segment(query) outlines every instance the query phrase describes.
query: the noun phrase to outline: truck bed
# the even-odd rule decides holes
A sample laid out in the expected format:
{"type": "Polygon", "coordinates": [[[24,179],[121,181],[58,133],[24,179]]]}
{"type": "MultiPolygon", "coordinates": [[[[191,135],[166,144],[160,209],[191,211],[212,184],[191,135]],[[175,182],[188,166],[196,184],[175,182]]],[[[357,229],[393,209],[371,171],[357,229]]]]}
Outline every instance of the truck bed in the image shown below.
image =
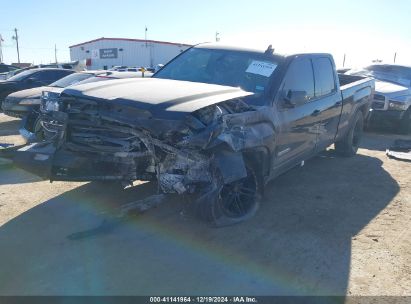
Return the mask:
{"type": "Polygon", "coordinates": [[[342,74],[338,74],[339,81],[340,87],[356,82],[360,80],[367,79],[366,77],[352,75],[342,74]]]}
{"type": "Polygon", "coordinates": [[[365,95],[370,94],[374,87],[374,80],[370,78],[359,76],[350,75],[342,74],[338,74],[340,88],[343,100],[349,98],[353,95],[360,95],[353,99],[360,99],[365,95]],[[362,90],[362,94],[358,93],[362,90]]]}
{"type": "Polygon", "coordinates": [[[339,127],[338,126],[337,139],[345,135],[348,130],[351,123],[351,119],[355,116],[354,113],[356,113],[358,109],[363,108],[364,119],[367,114],[371,103],[372,96],[374,92],[375,86],[375,80],[371,78],[349,75],[342,74],[338,74],[339,81],[342,100],[342,108],[339,127]]]}

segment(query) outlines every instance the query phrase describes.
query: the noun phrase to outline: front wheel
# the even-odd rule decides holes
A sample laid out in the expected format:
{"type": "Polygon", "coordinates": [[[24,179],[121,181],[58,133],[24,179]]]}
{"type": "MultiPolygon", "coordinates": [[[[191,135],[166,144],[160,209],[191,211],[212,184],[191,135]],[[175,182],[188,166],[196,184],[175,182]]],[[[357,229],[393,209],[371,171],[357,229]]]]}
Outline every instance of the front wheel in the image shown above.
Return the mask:
{"type": "Polygon", "coordinates": [[[346,135],[342,139],[335,143],[336,152],[342,156],[347,157],[352,157],[357,153],[359,146],[363,134],[364,122],[363,115],[360,111],[356,113],[350,129],[346,135]]]}
{"type": "Polygon", "coordinates": [[[210,199],[205,200],[200,203],[200,216],[205,220],[212,223],[215,227],[220,227],[232,225],[247,220],[255,214],[259,206],[259,183],[255,171],[251,168],[247,166],[247,176],[234,182],[222,185],[214,194],[210,199]]]}

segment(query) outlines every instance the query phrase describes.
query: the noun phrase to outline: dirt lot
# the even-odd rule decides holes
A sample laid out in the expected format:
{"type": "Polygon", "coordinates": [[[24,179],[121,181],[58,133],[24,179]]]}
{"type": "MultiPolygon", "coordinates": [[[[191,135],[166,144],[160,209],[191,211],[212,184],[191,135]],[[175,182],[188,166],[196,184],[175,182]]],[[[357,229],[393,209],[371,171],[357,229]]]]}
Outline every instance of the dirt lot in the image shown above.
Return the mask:
{"type": "MultiPolygon", "coordinates": [[[[307,162],[304,167],[295,169],[277,179],[268,186],[263,204],[255,217],[241,225],[220,229],[211,228],[196,219],[188,212],[184,201],[172,200],[142,215],[132,217],[125,222],[93,230],[119,205],[148,195],[155,190],[150,182],[121,191],[89,183],[48,182],[7,164],[0,164],[0,295],[174,295],[192,294],[303,295],[411,295],[411,164],[388,159],[385,155],[385,149],[398,135],[367,134],[360,152],[354,159],[336,158],[332,150],[307,162]],[[71,239],[67,237],[79,231],[81,238],[71,239]]],[[[16,143],[21,140],[17,134],[18,121],[0,114],[0,143],[16,143]]]]}

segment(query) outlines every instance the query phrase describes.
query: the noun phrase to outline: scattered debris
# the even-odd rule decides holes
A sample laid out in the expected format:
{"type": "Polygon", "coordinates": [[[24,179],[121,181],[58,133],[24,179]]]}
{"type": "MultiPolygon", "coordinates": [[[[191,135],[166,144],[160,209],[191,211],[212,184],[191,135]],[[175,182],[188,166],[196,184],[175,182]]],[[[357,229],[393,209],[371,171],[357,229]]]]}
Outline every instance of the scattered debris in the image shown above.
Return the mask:
{"type": "Polygon", "coordinates": [[[159,206],[164,200],[166,196],[165,194],[155,194],[143,199],[122,205],[120,208],[120,212],[110,217],[103,220],[100,225],[94,228],[89,229],[71,234],[66,237],[70,240],[78,240],[93,237],[100,235],[109,233],[113,231],[117,226],[123,222],[130,213],[134,211],[138,213],[142,213],[152,208],[159,206]]]}
{"type": "Polygon", "coordinates": [[[156,194],[140,200],[134,202],[128,203],[122,206],[121,207],[121,216],[126,216],[129,212],[133,211],[137,211],[138,213],[142,213],[154,207],[156,207],[161,204],[164,200],[166,196],[165,194],[156,194]]]}
{"type": "Polygon", "coordinates": [[[395,141],[393,145],[388,149],[386,151],[386,155],[390,158],[398,160],[407,161],[411,161],[411,140],[402,140],[400,139],[395,141]]]}

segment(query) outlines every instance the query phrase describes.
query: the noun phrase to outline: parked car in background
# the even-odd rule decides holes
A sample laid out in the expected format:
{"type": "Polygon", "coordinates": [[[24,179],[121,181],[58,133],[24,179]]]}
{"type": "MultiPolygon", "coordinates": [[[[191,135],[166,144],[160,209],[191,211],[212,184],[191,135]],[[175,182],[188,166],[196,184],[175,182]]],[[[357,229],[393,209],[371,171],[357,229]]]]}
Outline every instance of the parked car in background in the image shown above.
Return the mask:
{"type": "Polygon", "coordinates": [[[14,93],[7,97],[3,108],[6,113],[17,113],[24,117],[21,124],[20,133],[27,141],[34,141],[42,139],[45,135],[50,134],[51,127],[48,127],[49,132],[45,133],[43,126],[43,119],[46,124],[49,120],[48,111],[56,110],[56,106],[53,102],[65,88],[70,86],[89,83],[118,79],[131,78],[150,77],[151,73],[132,72],[127,72],[107,71],[101,70],[99,71],[91,71],[75,73],[65,77],[49,85],[49,86],[26,90],[14,93]],[[24,108],[24,115],[21,114],[24,108]],[[28,103],[32,105],[27,107],[28,103]],[[24,102],[24,106],[20,105],[24,102]],[[42,106],[40,110],[40,103],[42,106]]]}
{"type": "Polygon", "coordinates": [[[108,70],[111,71],[125,71],[125,69],[129,68],[126,66],[113,66],[113,67],[108,70]]]}
{"type": "Polygon", "coordinates": [[[0,107],[4,99],[10,94],[21,90],[43,86],[48,85],[68,75],[73,73],[75,71],[64,69],[57,69],[42,68],[38,69],[33,69],[27,70],[14,76],[10,78],[5,81],[0,82],[0,107]]]}
{"type": "Polygon", "coordinates": [[[0,63],[0,80],[4,80],[7,79],[11,72],[15,71],[20,69],[21,68],[11,65],[7,65],[3,63],[0,63]]]}
{"type": "Polygon", "coordinates": [[[337,68],[337,73],[339,73],[343,74],[351,70],[351,68],[339,68],[338,70],[337,68]]]}
{"type": "Polygon", "coordinates": [[[29,67],[22,68],[18,68],[8,72],[0,74],[0,79],[5,80],[22,72],[29,70],[43,68],[49,68],[68,69],[73,70],[77,72],[86,70],[86,68],[85,63],[84,63],[80,61],[73,61],[75,62],[62,63],[42,64],[29,66],[29,67]]]}
{"type": "Polygon", "coordinates": [[[20,68],[12,65],[7,65],[3,63],[0,63],[0,73],[9,72],[15,70],[20,68]]]}
{"type": "Polygon", "coordinates": [[[287,170],[315,155],[333,143],[338,153],[344,156],[356,155],[361,137],[364,118],[369,109],[374,87],[374,79],[357,76],[337,75],[333,58],[328,54],[300,54],[285,56],[274,54],[271,46],[266,50],[256,50],[213,44],[202,44],[189,49],[175,58],[149,79],[123,79],[106,83],[84,84],[65,89],[54,101],[52,116],[58,129],[54,142],[34,144],[16,152],[14,160],[18,166],[51,180],[83,181],[96,180],[112,180],[129,184],[136,180],[156,180],[162,193],[191,194],[200,216],[218,226],[234,224],[249,218],[256,212],[260,196],[266,183],[287,170]]]}
{"type": "Polygon", "coordinates": [[[157,64],[155,67],[153,73],[154,71],[154,73],[159,71],[160,70],[164,67],[164,64],[157,64]]]}
{"type": "Polygon", "coordinates": [[[79,62],[81,61],[76,61],[72,62],[63,63],[59,63],[41,64],[37,66],[40,68],[57,68],[68,69],[72,69],[76,71],[82,71],[86,68],[79,62]]]}
{"type": "Polygon", "coordinates": [[[81,72],[73,73],[56,81],[52,83],[47,86],[43,86],[19,91],[8,95],[4,100],[2,104],[3,112],[7,115],[17,117],[21,117],[25,116],[35,110],[39,110],[40,106],[41,96],[43,91],[53,91],[60,92],[62,88],[78,83],[95,76],[102,74],[106,75],[106,71],[89,71],[87,72],[81,72]]]}
{"type": "Polygon", "coordinates": [[[127,72],[146,72],[154,74],[154,73],[156,70],[155,68],[145,67],[137,67],[119,66],[113,66],[110,70],[110,71],[127,72]]]}
{"type": "Polygon", "coordinates": [[[411,132],[411,67],[407,66],[390,64],[374,64],[359,70],[350,70],[346,74],[372,77],[376,79],[376,87],[369,119],[368,120],[370,125],[380,125],[393,126],[402,133],[407,133],[411,132]]]}

